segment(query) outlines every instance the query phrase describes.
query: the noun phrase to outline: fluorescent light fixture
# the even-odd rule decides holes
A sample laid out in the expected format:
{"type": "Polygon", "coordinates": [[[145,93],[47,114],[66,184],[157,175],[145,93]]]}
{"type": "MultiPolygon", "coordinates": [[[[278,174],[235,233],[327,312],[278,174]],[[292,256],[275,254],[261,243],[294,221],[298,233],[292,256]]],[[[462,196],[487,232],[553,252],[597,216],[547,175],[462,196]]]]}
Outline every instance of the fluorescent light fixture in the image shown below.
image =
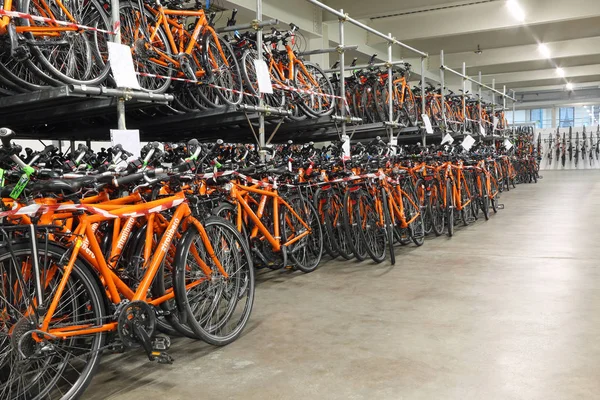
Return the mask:
{"type": "Polygon", "coordinates": [[[574,85],[573,84],[569,82],[569,83],[566,84],[566,89],[570,91],[572,91],[574,89],[574,85]]]}
{"type": "Polygon", "coordinates": [[[542,43],[541,42],[538,46],[538,50],[540,54],[546,58],[551,58],[551,52],[549,48],[546,44],[542,43]]]}
{"type": "Polygon", "coordinates": [[[559,67],[557,67],[556,70],[557,75],[560,77],[564,77],[565,75],[564,69],[563,69],[559,67]]]}
{"type": "Polygon", "coordinates": [[[521,22],[525,22],[525,13],[523,9],[519,3],[515,0],[508,0],[506,4],[512,16],[517,20],[521,22]]]}

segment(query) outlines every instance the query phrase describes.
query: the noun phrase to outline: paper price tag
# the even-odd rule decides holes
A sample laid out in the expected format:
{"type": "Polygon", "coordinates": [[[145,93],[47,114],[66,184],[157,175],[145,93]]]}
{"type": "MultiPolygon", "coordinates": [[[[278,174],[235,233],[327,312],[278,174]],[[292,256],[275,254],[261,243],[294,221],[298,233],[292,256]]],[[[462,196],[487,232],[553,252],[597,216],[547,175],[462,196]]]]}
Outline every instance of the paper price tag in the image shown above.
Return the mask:
{"type": "Polygon", "coordinates": [[[493,119],[493,128],[495,132],[497,129],[498,123],[499,125],[499,121],[498,117],[494,116],[493,119]]]}
{"type": "Polygon", "coordinates": [[[482,136],[486,136],[486,132],[485,129],[482,124],[479,124],[480,131],[480,135],[482,136]]]}
{"type": "Polygon", "coordinates": [[[506,138],[503,144],[506,149],[509,150],[513,147],[513,144],[507,139],[506,138]]]}
{"type": "Polygon", "coordinates": [[[426,131],[429,134],[433,134],[434,132],[429,116],[425,114],[422,114],[422,119],[424,123],[426,131]]]}
{"type": "Polygon", "coordinates": [[[451,144],[454,142],[454,138],[449,134],[446,134],[443,138],[442,142],[441,143],[442,145],[446,143],[451,144]]]}
{"type": "Polygon", "coordinates": [[[475,142],[475,140],[472,136],[468,135],[467,134],[463,140],[462,144],[461,144],[464,149],[468,151],[470,150],[475,142]]]}
{"type": "Polygon", "coordinates": [[[344,154],[343,158],[345,159],[343,160],[347,160],[351,158],[350,147],[350,137],[347,135],[343,135],[342,138],[343,143],[342,147],[344,154]]]}
{"type": "Polygon", "coordinates": [[[273,93],[273,89],[270,76],[266,62],[263,60],[258,60],[253,60],[257,76],[257,81],[260,94],[261,93],[271,94],[273,93]]]}
{"type": "Polygon", "coordinates": [[[126,45],[112,42],[107,42],[108,48],[110,66],[118,88],[136,89],[140,90],[141,88],[139,84],[134,66],[130,47],[126,45]]]}

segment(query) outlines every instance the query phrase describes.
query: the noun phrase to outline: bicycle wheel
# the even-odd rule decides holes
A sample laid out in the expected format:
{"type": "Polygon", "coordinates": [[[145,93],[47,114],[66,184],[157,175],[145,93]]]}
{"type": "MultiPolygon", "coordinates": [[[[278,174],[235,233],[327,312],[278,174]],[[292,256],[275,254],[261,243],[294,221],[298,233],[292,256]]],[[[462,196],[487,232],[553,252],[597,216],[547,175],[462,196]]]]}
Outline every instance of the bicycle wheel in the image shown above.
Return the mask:
{"type": "MultiPolygon", "coordinates": [[[[4,311],[0,319],[0,370],[0,398],[8,400],[47,400],[60,399],[65,400],[77,398],[84,392],[99,364],[105,335],[101,333],[69,337],[65,339],[54,339],[50,336],[39,335],[35,339],[33,330],[40,329],[40,322],[44,315],[32,317],[32,308],[36,302],[36,282],[32,259],[31,242],[12,244],[12,254],[4,249],[0,256],[0,302],[4,311]]],[[[67,280],[48,328],[52,330],[85,324],[100,326],[105,320],[105,300],[97,278],[83,261],[77,259],[67,280]]],[[[64,274],[70,251],[57,245],[39,242],[37,247],[40,272],[39,282],[44,298],[53,298],[64,274]]],[[[35,313],[42,311],[38,308],[35,313]]]]}
{"type": "Polygon", "coordinates": [[[425,232],[426,235],[430,234],[433,230],[433,222],[431,210],[429,206],[431,193],[427,191],[425,180],[420,177],[415,184],[416,190],[416,194],[419,201],[420,206],[423,211],[423,220],[425,232]]]}
{"type": "Polygon", "coordinates": [[[337,248],[341,257],[347,260],[353,259],[354,255],[352,243],[352,238],[345,227],[345,209],[343,200],[344,196],[338,189],[334,189],[334,192],[331,198],[330,211],[331,209],[332,227],[335,232],[334,236],[337,240],[337,248]]]}
{"type": "Polygon", "coordinates": [[[383,207],[382,211],[384,215],[385,226],[386,238],[388,250],[390,257],[390,264],[395,265],[394,237],[394,229],[391,216],[390,211],[387,194],[385,190],[381,188],[382,197],[381,202],[382,200],[383,207]]]}
{"type": "Polygon", "coordinates": [[[205,72],[204,82],[218,87],[212,87],[205,84],[198,85],[198,90],[199,94],[209,107],[233,106],[241,103],[243,96],[243,83],[240,68],[235,53],[228,42],[224,40],[209,27],[202,37],[202,56],[198,58],[202,61],[202,67],[205,72]]]}
{"type": "Polygon", "coordinates": [[[356,210],[357,224],[360,228],[359,233],[366,246],[366,250],[368,254],[375,263],[382,263],[385,259],[387,240],[387,234],[385,224],[381,219],[384,210],[377,210],[376,199],[367,191],[362,191],[361,195],[357,199],[356,210]]]}
{"type": "Polygon", "coordinates": [[[416,246],[421,246],[424,244],[425,236],[425,231],[422,213],[419,205],[419,201],[412,183],[407,183],[403,190],[403,199],[404,211],[407,222],[409,222],[409,228],[410,236],[416,246]]]}
{"type": "Polygon", "coordinates": [[[431,194],[428,206],[431,215],[433,233],[437,236],[441,236],[444,232],[445,220],[445,216],[443,200],[443,194],[442,189],[438,181],[434,180],[431,185],[431,194]]]}
{"type": "Polygon", "coordinates": [[[489,220],[490,197],[489,196],[487,184],[487,177],[484,173],[480,173],[480,178],[481,192],[480,205],[484,215],[485,220],[489,220]]]}
{"type": "Polygon", "coordinates": [[[282,243],[290,241],[307,230],[302,221],[310,227],[311,233],[292,244],[287,249],[288,255],[293,262],[295,267],[305,273],[313,272],[319,265],[321,259],[323,248],[323,235],[318,214],[311,202],[299,195],[294,195],[286,200],[291,209],[299,216],[297,217],[286,207],[282,207],[280,221],[282,225],[281,229],[282,235],[282,243]]]}
{"type": "MultiPolygon", "coordinates": [[[[32,54],[46,70],[60,81],[71,84],[83,84],[96,85],[102,83],[109,74],[108,54],[107,43],[109,39],[109,34],[84,30],[78,31],[64,31],[55,36],[35,35],[31,32],[25,32],[24,37],[29,41],[29,48],[32,54]]],[[[29,0],[23,0],[19,8],[21,12],[43,17],[51,17],[63,21],[69,21],[70,17],[74,18],[76,23],[104,30],[111,30],[111,25],[107,14],[99,3],[95,0],[83,2],[75,1],[64,1],[56,0],[42,4],[29,0]]],[[[32,26],[32,21],[28,19],[20,19],[22,26],[32,26]]],[[[33,62],[28,60],[28,66],[33,62]]]]}
{"type": "Polygon", "coordinates": [[[7,38],[0,37],[0,74],[13,90],[23,93],[34,91],[47,89],[53,86],[59,86],[61,82],[53,78],[48,73],[44,73],[36,60],[24,61],[17,61],[11,54],[10,43],[6,40],[7,38]]]}
{"type": "Polygon", "coordinates": [[[419,116],[418,107],[415,100],[414,96],[410,88],[406,86],[404,100],[402,107],[406,115],[411,126],[416,126],[419,120],[419,116]]]}
{"type": "Polygon", "coordinates": [[[154,93],[164,93],[172,83],[170,79],[175,71],[172,64],[164,60],[161,56],[173,58],[173,53],[163,27],[159,25],[152,42],[150,42],[150,33],[145,30],[156,23],[156,18],[149,10],[144,9],[143,14],[136,3],[126,2],[120,4],[121,41],[132,48],[132,55],[134,66],[138,75],[138,81],[141,87],[146,91],[154,93]],[[149,74],[164,76],[165,79],[142,75],[149,74]]]}
{"type": "Polygon", "coordinates": [[[360,187],[355,187],[347,190],[344,197],[344,226],[349,240],[348,242],[356,259],[360,261],[364,261],[368,255],[365,244],[359,231],[362,227],[358,224],[357,211],[358,198],[361,194],[360,187]]]}
{"type": "Polygon", "coordinates": [[[226,345],[236,340],[242,332],[251,314],[254,298],[255,285],[254,270],[246,243],[234,226],[222,218],[212,216],[202,222],[206,236],[202,235],[194,225],[190,226],[183,236],[178,246],[175,262],[174,288],[179,312],[185,318],[182,322],[186,323],[198,337],[210,344],[218,346],[226,345]],[[208,240],[214,251],[214,255],[218,260],[227,276],[221,274],[203,240],[208,240]]]}
{"type": "Polygon", "coordinates": [[[455,205],[453,189],[453,182],[449,177],[446,181],[445,191],[446,203],[446,214],[447,236],[452,237],[454,233],[454,219],[455,205]]]}
{"type": "MultiPolygon", "coordinates": [[[[314,206],[318,213],[323,228],[323,246],[325,250],[333,259],[340,255],[337,245],[338,241],[335,236],[338,232],[333,228],[330,192],[331,189],[325,190],[318,188],[314,195],[314,206]]],[[[335,219],[335,214],[333,216],[335,219]]]]}
{"type": "Polygon", "coordinates": [[[336,102],[332,96],[335,94],[330,80],[318,65],[308,62],[304,62],[295,67],[294,83],[296,88],[313,92],[309,94],[303,93],[297,93],[300,99],[299,106],[309,115],[315,117],[321,117],[329,115],[333,112],[336,102]]]}

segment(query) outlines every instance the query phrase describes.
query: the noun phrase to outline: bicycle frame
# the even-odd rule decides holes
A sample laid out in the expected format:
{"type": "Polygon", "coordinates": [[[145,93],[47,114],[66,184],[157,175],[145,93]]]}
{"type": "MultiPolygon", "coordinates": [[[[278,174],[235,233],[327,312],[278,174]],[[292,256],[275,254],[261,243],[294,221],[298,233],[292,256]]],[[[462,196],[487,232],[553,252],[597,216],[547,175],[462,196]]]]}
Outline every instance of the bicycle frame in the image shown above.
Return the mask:
{"type": "MultiPolygon", "coordinates": [[[[74,336],[88,335],[116,330],[117,322],[106,323],[100,326],[85,325],[81,326],[72,326],[47,330],[50,324],[75,263],[79,255],[85,241],[89,241],[89,247],[94,256],[96,261],[95,265],[107,288],[107,297],[115,305],[121,303],[121,295],[131,301],[145,301],[155,306],[174,298],[174,291],[170,290],[164,295],[156,299],[147,299],[149,290],[176,235],[177,230],[182,224],[186,225],[191,224],[197,229],[209,255],[222,275],[227,279],[228,275],[215,255],[206,232],[200,222],[190,215],[191,211],[182,193],[175,196],[146,203],[141,207],[137,205],[122,207],[109,213],[109,215],[83,215],[79,226],[74,233],[77,238],[74,243],[65,271],[46,313],[42,325],[41,330],[55,337],[63,339],[74,336]],[[135,292],[128,287],[115,273],[111,268],[111,263],[105,259],[93,229],[94,225],[113,218],[121,218],[137,213],[143,215],[153,208],[179,203],[163,236],[157,246],[156,251],[149,261],[144,275],[135,292]]],[[[196,253],[195,258],[206,277],[186,285],[186,289],[190,289],[211,278],[212,271],[204,261],[199,258],[196,253]]],[[[129,233],[123,228],[120,238],[129,233]]],[[[112,253],[120,255],[120,249],[115,249],[112,253]]],[[[146,246],[150,246],[151,242],[147,241],[146,246]]],[[[127,223],[134,217],[129,217],[127,223]]],[[[148,254],[148,248],[144,252],[148,254]]]]}
{"type": "Polygon", "coordinates": [[[250,218],[254,225],[250,238],[256,238],[259,231],[271,245],[276,252],[281,251],[282,246],[289,246],[298,241],[312,232],[310,227],[295,211],[286,201],[281,198],[276,190],[269,191],[239,184],[233,184],[231,191],[231,196],[236,200],[237,206],[237,219],[236,223],[238,231],[242,232],[242,223],[244,215],[250,218]],[[290,239],[282,245],[281,240],[279,222],[279,205],[285,206],[302,225],[306,230],[290,239]],[[272,235],[268,229],[261,220],[268,198],[272,198],[273,203],[273,217],[274,231],[272,235]],[[256,214],[248,204],[245,198],[245,193],[253,193],[261,195],[261,199],[259,203],[259,207],[256,214]]]}
{"type": "MultiPolygon", "coordinates": [[[[199,47],[198,39],[201,33],[209,32],[214,37],[216,45],[224,62],[229,66],[228,62],[214,29],[208,25],[208,21],[203,10],[190,11],[186,10],[177,10],[165,9],[160,3],[157,10],[147,5],[144,7],[158,18],[152,27],[149,42],[153,43],[156,39],[158,28],[162,25],[167,36],[171,49],[179,54],[183,53],[191,55],[195,47],[199,47]],[[197,19],[193,32],[190,34],[185,28],[185,26],[169,16],[196,17],[197,19]],[[179,42],[177,44],[173,35],[173,31],[178,33],[179,42]],[[186,45],[184,38],[189,40],[186,45]]],[[[182,66],[178,60],[166,54],[153,46],[153,48],[159,55],[161,59],[151,58],[149,60],[165,67],[172,63],[178,69],[182,66]]],[[[203,78],[207,72],[202,69],[195,72],[196,78],[203,78]]],[[[207,48],[208,59],[214,67],[216,65],[212,59],[212,55],[207,48]]],[[[196,65],[202,68],[200,61],[194,58],[196,65]]]]}

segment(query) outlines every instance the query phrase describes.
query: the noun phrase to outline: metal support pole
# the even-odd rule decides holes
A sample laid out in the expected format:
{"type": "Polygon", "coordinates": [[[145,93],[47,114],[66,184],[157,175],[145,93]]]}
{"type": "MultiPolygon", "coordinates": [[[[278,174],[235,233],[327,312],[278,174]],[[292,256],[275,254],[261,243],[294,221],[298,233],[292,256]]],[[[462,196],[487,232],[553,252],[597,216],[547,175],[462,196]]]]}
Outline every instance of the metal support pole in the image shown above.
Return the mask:
{"type": "Polygon", "coordinates": [[[466,74],[466,64],[467,63],[463,62],[462,72],[463,76],[463,91],[462,95],[463,99],[462,103],[463,109],[464,122],[463,127],[463,134],[466,134],[466,130],[468,119],[467,120],[466,105],[466,81],[467,83],[466,74]]]}
{"type": "MultiPolygon", "coordinates": [[[[120,7],[119,0],[111,0],[111,11],[112,29],[115,33],[113,36],[113,42],[121,44],[120,21],[120,7]]],[[[125,97],[119,97],[117,103],[117,126],[119,130],[126,130],[125,105],[125,97]]]]}
{"type": "Polygon", "coordinates": [[[516,103],[516,94],[514,90],[511,91],[513,92],[512,95],[513,102],[512,107],[513,111],[512,115],[513,123],[513,132],[515,129],[515,121],[516,103]]]}
{"type": "MultiPolygon", "coordinates": [[[[503,89],[503,110],[506,110],[506,87],[504,84],[503,89]]],[[[506,135],[506,131],[507,131],[506,129],[502,136],[504,137],[506,135]]],[[[514,117],[514,111],[513,113],[513,117],[514,117]]],[[[513,118],[513,123],[514,123],[514,119],[513,118]]]]}
{"type": "MultiPolygon", "coordinates": [[[[425,80],[425,57],[421,56],[421,86],[422,90],[421,99],[421,111],[424,115],[425,113],[425,80]]],[[[424,148],[426,145],[426,136],[427,134],[425,130],[423,130],[422,137],[422,142],[424,148]]]]}
{"type": "MultiPolygon", "coordinates": [[[[444,68],[440,68],[441,91],[441,100],[442,120],[443,122],[442,133],[444,136],[447,131],[447,126],[448,126],[446,114],[445,95],[445,72],[444,68]]],[[[441,50],[440,55],[440,59],[442,67],[444,64],[444,52],[445,51],[441,50]]]]}
{"type": "MultiPolygon", "coordinates": [[[[481,98],[482,94],[482,87],[480,83],[478,86],[478,103],[479,119],[479,123],[482,127],[483,125],[483,118],[482,102],[481,98]]],[[[478,79],[481,84],[482,78],[482,74],[480,71],[478,74],[478,79]]],[[[481,127],[480,130],[477,136],[481,136],[481,127]]]]}
{"type": "Polygon", "coordinates": [[[393,73],[392,69],[393,55],[393,49],[392,35],[393,34],[389,33],[390,41],[388,41],[388,89],[388,104],[389,120],[390,124],[387,129],[389,137],[389,143],[393,145],[393,128],[392,124],[396,121],[393,121],[393,73]]]}
{"type": "MultiPolygon", "coordinates": [[[[492,116],[495,116],[495,100],[496,94],[493,90],[492,92],[492,116]]],[[[493,129],[493,138],[494,150],[496,147],[496,129],[493,129]]],[[[493,79],[492,82],[492,87],[495,91],[495,79],[493,79]]]]}
{"type": "MultiPolygon", "coordinates": [[[[263,112],[259,112],[259,125],[258,129],[259,151],[260,157],[263,163],[266,159],[266,150],[263,149],[266,145],[265,139],[265,117],[263,112]]],[[[263,60],[263,33],[262,28],[257,24],[257,46],[258,58],[259,62],[263,60]]],[[[257,6],[256,11],[256,19],[259,25],[262,18],[262,0],[257,0],[256,2],[257,6]]],[[[261,93],[259,100],[259,107],[264,108],[264,97],[261,93]]]]}
{"type": "MultiPolygon", "coordinates": [[[[339,95],[342,99],[346,98],[345,91],[345,56],[343,48],[344,44],[344,28],[345,18],[339,16],[339,46],[342,48],[339,52],[339,67],[340,75],[339,79],[340,87],[340,91],[339,95]]],[[[345,104],[343,100],[340,100],[340,115],[342,118],[341,126],[342,132],[342,137],[346,136],[346,109],[345,104]]],[[[342,8],[340,10],[341,15],[345,15],[342,8]]]]}

